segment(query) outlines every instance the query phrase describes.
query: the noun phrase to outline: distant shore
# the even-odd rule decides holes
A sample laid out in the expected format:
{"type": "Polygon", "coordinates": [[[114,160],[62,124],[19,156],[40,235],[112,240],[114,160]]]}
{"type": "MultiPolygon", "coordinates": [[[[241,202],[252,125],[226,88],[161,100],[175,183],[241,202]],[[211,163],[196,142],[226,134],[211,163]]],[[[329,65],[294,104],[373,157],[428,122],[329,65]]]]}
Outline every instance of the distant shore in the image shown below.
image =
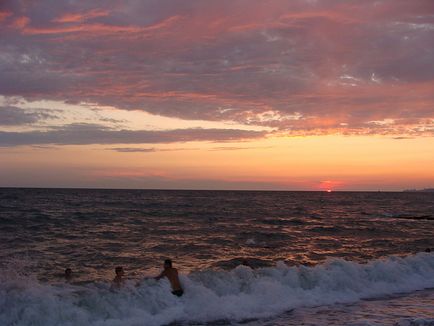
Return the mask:
{"type": "Polygon", "coordinates": [[[402,192],[434,192],[434,188],[428,188],[424,189],[411,189],[405,190],[402,192]]]}

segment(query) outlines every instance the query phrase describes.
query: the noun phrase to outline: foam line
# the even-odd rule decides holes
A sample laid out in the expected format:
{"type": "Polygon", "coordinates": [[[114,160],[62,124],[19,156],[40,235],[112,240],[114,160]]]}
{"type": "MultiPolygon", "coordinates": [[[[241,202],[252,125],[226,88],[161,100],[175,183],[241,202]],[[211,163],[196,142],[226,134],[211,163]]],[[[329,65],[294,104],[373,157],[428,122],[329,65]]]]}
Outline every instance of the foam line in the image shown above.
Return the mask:
{"type": "Polygon", "coordinates": [[[161,325],[176,321],[187,321],[204,322],[216,320],[239,320],[274,316],[294,308],[339,303],[355,302],[364,298],[380,297],[398,293],[409,292],[434,287],[434,253],[421,253],[403,258],[392,256],[363,264],[337,259],[312,267],[299,266],[289,267],[280,262],[274,267],[253,270],[248,267],[240,266],[231,271],[218,271],[208,270],[181,276],[186,295],[180,298],[173,296],[166,281],[145,280],[138,287],[131,281],[120,292],[110,292],[109,284],[97,283],[80,286],[42,283],[29,276],[13,275],[6,270],[0,271],[0,325],[131,325],[161,325]]]}

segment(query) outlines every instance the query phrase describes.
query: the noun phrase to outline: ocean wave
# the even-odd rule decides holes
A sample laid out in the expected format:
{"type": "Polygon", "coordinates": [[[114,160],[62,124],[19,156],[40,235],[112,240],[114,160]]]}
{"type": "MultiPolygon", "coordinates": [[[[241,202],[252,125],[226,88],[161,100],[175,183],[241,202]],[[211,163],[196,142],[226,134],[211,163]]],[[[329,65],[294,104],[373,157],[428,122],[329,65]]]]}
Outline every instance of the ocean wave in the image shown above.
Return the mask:
{"type": "MultiPolygon", "coordinates": [[[[247,319],[271,317],[298,307],[309,307],[330,304],[356,302],[361,299],[375,298],[398,293],[410,292],[434,287],[434,253],[420,253],[415,255],[404,257],[392,256],[363,264],[337,259],[313,267],[299,266],[290,267],[281,262],[274,267],[254,269],[244,266],[240,266],[230,271],[207,270],[180,276],[185,290],[185,295],[179,299],[171,294],[168,282],[149,279],[143,280],[138,284],[134,281],[129,281],[121,291],[111,292],[109,283],[93,283],[85,285],[55,284],[43,283],[30,276],[16,275],[16,268],[0,270],[0,325],[114,325],[162,325],[171,323],[208,322],[218,320],[238,321],[247,319]]],[[[409,321],[411,325],[418,325],[418,321],[409,321]]]]}
{"type": "Polygon", "coordinates": [[[434,326],[434,318],[404,318],[406,319],[402,319],[396,323],[396,326],[434,326]]]}
{"type": "MultiPolygon", "coordinates": [[[[434,319],[428,318],[430,319],[424,318],[403,318],[394,323],[394,326],[434,326],[434,319]]],[[[362,322],[358,322],[349,324],[349,326],[381,326],[380,324],[366,321],[360,321],[362,322]]]]}

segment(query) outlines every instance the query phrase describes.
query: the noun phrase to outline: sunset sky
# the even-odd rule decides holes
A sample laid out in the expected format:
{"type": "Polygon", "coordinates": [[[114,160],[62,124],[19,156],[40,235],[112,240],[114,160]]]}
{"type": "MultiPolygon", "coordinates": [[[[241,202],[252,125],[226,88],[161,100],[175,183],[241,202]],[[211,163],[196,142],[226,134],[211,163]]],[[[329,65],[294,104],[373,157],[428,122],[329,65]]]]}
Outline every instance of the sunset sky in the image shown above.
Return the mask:
{"type": "Polygon", "coordinates": [[[434,187],[434,0],[134,0],[118,1],[0,0],[0,186],[203,189],[326,190],[396,190],[434,187]]]}

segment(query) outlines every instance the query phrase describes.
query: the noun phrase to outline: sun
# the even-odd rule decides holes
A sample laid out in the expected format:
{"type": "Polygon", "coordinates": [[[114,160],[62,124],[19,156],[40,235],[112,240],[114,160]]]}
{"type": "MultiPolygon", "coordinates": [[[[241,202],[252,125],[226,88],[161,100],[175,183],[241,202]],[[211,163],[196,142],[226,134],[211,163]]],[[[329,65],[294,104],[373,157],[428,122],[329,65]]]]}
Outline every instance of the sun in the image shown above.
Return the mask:
{"type": "Polygon", "coordinates": [[[323,181],[319,181],[321,182],[317,185],[317,189],[324,191],[328,193],[334,192],[336,189],[344,185],[345,184],[341,181],[337,180],[325,180],[323,181]]]}

